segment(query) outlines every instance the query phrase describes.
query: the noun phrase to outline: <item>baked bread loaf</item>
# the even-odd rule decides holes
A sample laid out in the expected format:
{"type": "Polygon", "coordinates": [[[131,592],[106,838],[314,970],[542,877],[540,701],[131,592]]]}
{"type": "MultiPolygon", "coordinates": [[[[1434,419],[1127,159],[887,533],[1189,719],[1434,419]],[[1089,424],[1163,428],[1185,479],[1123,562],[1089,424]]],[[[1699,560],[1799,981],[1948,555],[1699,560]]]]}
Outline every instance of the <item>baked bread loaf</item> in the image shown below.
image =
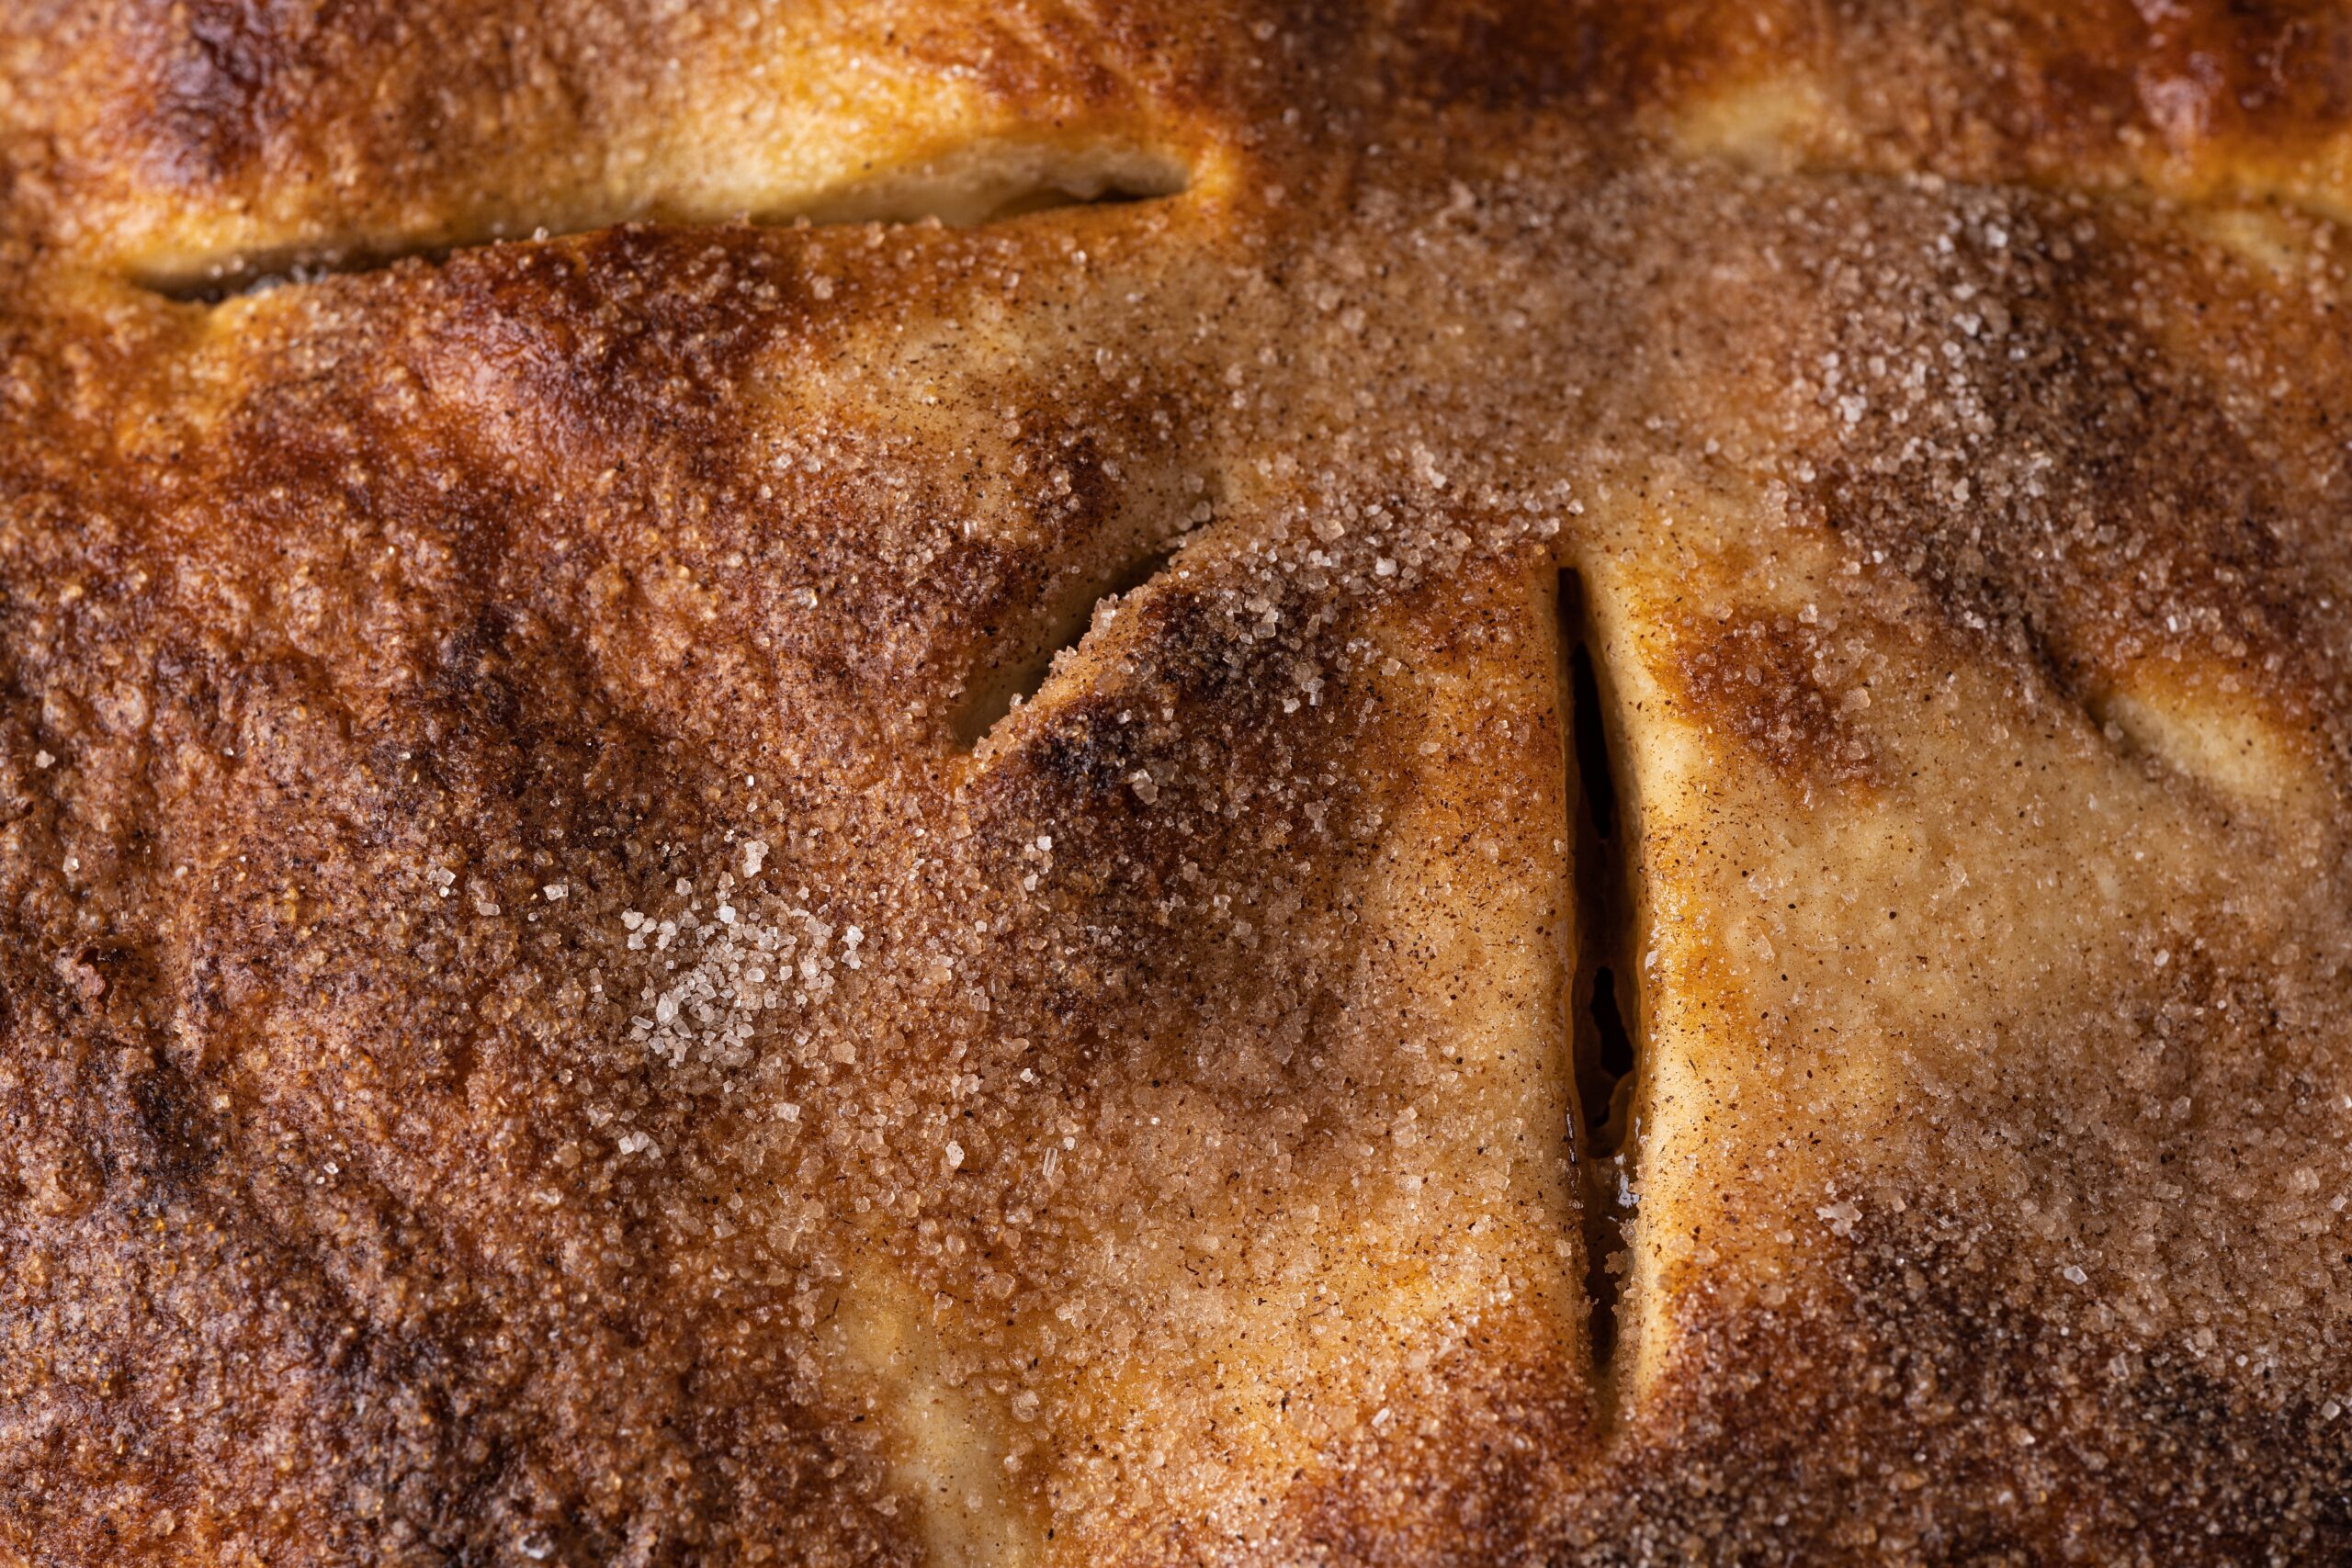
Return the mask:
{"type": "Polygon", "coordinates": [[[1386,0],[1360,7],[1282,0],[9,0],[0,37],[0,1562],[32,1566],[2352,1562],[2352,11],[2303,0],[1386,0]]]}

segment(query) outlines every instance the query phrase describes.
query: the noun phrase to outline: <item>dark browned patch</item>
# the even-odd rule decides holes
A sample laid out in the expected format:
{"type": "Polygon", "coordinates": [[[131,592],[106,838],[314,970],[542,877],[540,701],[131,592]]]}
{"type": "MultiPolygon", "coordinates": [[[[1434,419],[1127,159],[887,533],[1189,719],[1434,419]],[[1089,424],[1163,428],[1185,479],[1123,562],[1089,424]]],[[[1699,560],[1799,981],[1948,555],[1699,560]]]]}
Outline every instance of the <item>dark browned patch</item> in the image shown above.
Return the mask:
{"type": "Polygon", "coordinates": [[[1867,785],[1875,778],[1871,748],[1849,716],[1869,704],[1869,685],[1861,674],[1834,670],[1835,652],[1818,630],[1780,612],[1747,610],[1720,618],[1685,616],[1672,624],[1672,676],[1690,716],[1716,734],[1728,737],[1791,782],[1823,782],[1844,786],[1867,785]]]}
{"type": "Polygon", "coordinates": [[[2143,1562],[2342,1562],[2352,1545],[2352,1449],[2324,1435],[2337,1423],[2308,1395],[2254,1396],[2187,1359],[2035,1307],[2014,1293],[2015,1262],[2034,1245],[1969,1208],[1934,1213],[1917,1203],[1905,1215],[1867,1224],[1826,1260],[1826,1279],[1776,1306],[1700,1304],[1681,1325],[1676,1359],[1637,1433],[1555,1503],[1553,1530],[1530,1559],[1568,1564],[1634,1561],[1623,1542],[1649,1539],[1709,1540],[1731,1561],[2040,1563],[2064,1560],[2075,1542],[2099,1541],[2103,1561],[2143,1562]]]}
{"type": "Polygon", "coordinates": [[[2010,3],[1979,7],[1912,6],[1840,26],[1838,42],[1852,69],[1875,59],[1889,73],[1909,64],[1951,82],[1959,103],[2029,161],[2057,165],[2067,152],[2111,150],[2126,132],[2148,133],[2177,150],[2253,138],[2290,145],[2332,132],[2352,111],[2352,39],[2346,20],[2287,0],[2189,0],[2159,7],[2099,0],[2093,4],[2052,8],[2010,3]]]}
{"type": "MultiPolygon", "coordinates": [[[[1963,646],[2098,716],[2097,698],[2152,655],[2224,669],[2245,688],[2291,712],[2339,680],[2342,659],[2312,588],[2335,570],[2325,548],[2341,420],[2339,334],[2279,295],[2250,286],[2226,257],[2186,244],[2179,229],[2120,208],[2089,219],[2071,207],[2014,193],[1970,192],[1960,210],[1982,239],[1957,245],[1928,270],[1850,313],[1826,347],[1855,367],[1924,321],[1969,308],[1948,349],[1971,394],[1908,409],[1891,379],[1864,376],[1867,410],[1809,454],[1797,511],[1832,531],[1859,556],[1901,574],[1963,646]],[[2256,428],[2233,406],[2232,376],[2298,377],[2309,389],[2256,428]]],[[[1911,222],[1897,202],[1880,204],[1890,229],[1911,222]]],[[[2341,759],[2350,744],[2334,726],[2325,740],[2341,759]]]]}

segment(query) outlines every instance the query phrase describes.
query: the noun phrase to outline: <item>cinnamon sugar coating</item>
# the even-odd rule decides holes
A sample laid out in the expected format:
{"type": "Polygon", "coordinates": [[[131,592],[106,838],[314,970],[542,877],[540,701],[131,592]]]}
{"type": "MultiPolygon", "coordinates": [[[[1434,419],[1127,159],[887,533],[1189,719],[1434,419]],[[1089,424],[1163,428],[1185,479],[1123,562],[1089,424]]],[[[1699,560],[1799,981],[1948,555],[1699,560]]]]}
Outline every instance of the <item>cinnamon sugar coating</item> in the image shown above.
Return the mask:
{"type": "Polygon", "coordinates": [[[1790,4],[750,4],[18,0],[0,36],[0,1563],[96,1565],[2342,1562],[2352,1545],[2352,12],[2290,0],[1790,4]],[[1577,1092],[1600,953],[1629,1030],[1623,1147],[1577,1092]],[[1581,819],[1607,769],[1613,831],[1581,819]]]}

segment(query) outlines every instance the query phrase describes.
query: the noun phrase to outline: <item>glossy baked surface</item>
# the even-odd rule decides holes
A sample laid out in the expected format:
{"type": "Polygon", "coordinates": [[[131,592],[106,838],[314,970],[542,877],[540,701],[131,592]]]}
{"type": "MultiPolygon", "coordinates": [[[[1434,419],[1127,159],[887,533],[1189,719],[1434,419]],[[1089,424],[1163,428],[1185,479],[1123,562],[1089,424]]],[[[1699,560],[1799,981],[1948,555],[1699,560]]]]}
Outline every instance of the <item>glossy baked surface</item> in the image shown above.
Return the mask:
{"type": "Polygon", "coordinates": [[[2352,1540],[2352,359],[2342,218],[2352,212],[2352,14],[2300,4],[1051,4],[0,2],[0,1562],[46,1565],[2342,1562],[2352,1540]]]}

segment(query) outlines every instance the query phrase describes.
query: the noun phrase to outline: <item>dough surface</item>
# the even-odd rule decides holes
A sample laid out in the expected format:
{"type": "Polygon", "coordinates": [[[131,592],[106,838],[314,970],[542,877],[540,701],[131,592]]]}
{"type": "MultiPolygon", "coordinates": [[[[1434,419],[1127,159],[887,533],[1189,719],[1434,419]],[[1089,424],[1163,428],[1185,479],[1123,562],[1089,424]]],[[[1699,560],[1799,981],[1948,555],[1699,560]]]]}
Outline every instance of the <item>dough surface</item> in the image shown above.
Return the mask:
{"type": "Polygon", "coordinates": [[[2352,1557],[2352,12],[2293,0],[1778,2],[781,0],[19,0],[0,8],[0,1564],[60,1565],[982,1564],[2341,1562],[2352,1557]]]}

